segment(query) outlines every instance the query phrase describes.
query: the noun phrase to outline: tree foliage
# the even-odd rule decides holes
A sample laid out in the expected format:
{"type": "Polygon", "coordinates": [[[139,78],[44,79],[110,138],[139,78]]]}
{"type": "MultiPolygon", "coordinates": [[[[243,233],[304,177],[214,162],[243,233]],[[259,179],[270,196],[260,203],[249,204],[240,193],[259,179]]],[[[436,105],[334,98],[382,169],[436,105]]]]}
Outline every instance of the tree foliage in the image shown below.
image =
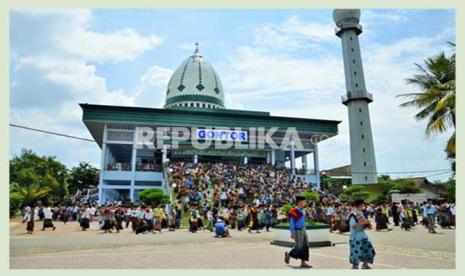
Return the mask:
{"type": "Polygon", "coordinates": [[[86,162],[80,162],[79,165],[72,168],[69,173],[69,178],[68,182],[69,186],[69,192],[74,195],[78,189],[80,190],[97,187],[99,182],[99,169],[86,162]]]}
{"type": "Polygon", "coordinates": [[[453,54],[448,56],[443,52],[436,56],[428,58],[424,60],[424,65],[416,64],[419,73],[407,79],[407,83],[414,85],[423,90],[418,93],[410,93],[398,95],[410,99],[402,104],[401,107],[414,107],[420,110],[414,117],[418,120],[428,120],[425,133],[428,135],[435,133],[443,133],[451,129],[452,133],[447,142],[445,148],[446,155],[451,161],[452,168],[455,173],[455,150],[456,108],[455,102],[456,100],[456,74],[455,51],[455,43],[448,43],[453,49],[453,54]]]}
{"type": "Polygon", "coordinates": [[[44,156],[39,156],[30,150],[23,149],[20,156],[13,157],[10,161],[10,191],[16,193],[23,198],[23,204],[26,205],[34,204],[39,200],[51,203],[62,201],[68,194],[68,187],[67,182],[68,172],[65,165],[56,160],[56,157],[44,156]]]}
{"type": "Polygon", "coordinates": [[[398,190],[399,190],[401,194],[410,193],[420,193],[422,190],[419,184],[413,180],[411,179],[403,178],[405,179],[398,179],[393,181],[393,189],[398,190]]]}
{"type": "Polygon", "coordinates": [[[14,215],[17,210],[24,206],[36,205],[40,202],[45,203],[57,203],[61,202],[68,197],[68,191],[67,182],[68,172],[65,166],[54,157],[40,156],[29,150],[23,149],[21,155],[13,157],[10,161],[10,215],[14,215]]]}
{"type": "Polygon", "coordinates": [[[351,185],[342,193],[340,194],[339,198],[341,201],[350,202],[354,201],[356,199],[366,199],[370,196],[370,192],[365,190],[365,187],[361,185],[351,185]]]}
{"type": "Polygon", "coordinates": [[[455,179],[450,179],[447,183],[447,193],[446,191],[447,200],[450,202],[455,202],[456,191],[455,188],[455,179]]]}

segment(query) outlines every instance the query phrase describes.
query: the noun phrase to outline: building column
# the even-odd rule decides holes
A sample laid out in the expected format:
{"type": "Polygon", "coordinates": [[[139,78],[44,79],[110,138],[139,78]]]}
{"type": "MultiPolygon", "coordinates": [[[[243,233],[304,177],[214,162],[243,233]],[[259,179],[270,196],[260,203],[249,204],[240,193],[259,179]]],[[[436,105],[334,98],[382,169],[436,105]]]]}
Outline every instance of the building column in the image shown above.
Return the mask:
{"type": "Polygon", "coordinates": [[[130,197],[130,199],[133,204],[135,200],[135,196],[134,194],[135,190],[134,189],[134,181],[135,180],[131,181],[130,197]]]}
{"type": "Polygon", "coordinates": [[[103,134],[102,144],[101,161],[100,168],[98,194],[98,204],[101,205],[103,204],[103,176],[106,170],[106,155],[107,149],[106,145],[107,139],[107,126],[106,124],[104,125],[103,134]]]}
{"type": "Polygon", "coordinates": [[[304,175],[306,175],[308,171],[308,154],[306,153],[301,157],[302,159],[302,168],[304,172],[304,175]]]}
{"type": "Polygon", "coordinates": [[[319,190],[320,188],[320,178],[319,161],[318,149],[318,145],[316,142],[314,145],[313,159],[314,157],[313,163],[314,161],[314,172],[316,179],[316,185],[319,190]]]}
{"type": "Polygon", "coordinates": [[[270,154],[271,156],[270,155],[271,160],[271,164],[274,166],[276,163],[275,149],[272,149],[270,153],[272,154],[270,154]]]}
{"type": "Polygon", "coordinates": [[[133,147],[132,152],[131,167],[131,173],[132,171],[133,175],[135,175],[136,169],[136,165],[137,159],[136,161],[137,150],[134,144],[133,147]]]}
{"type": "Polygon", "coordinates": [[[167,161],[167,145],[163,145],[162,150],[162,164],[165,164],[167,161]]]}
{"type": "Polygon", "coordinates": [[[272,152],[268,151],[266,153],[266,163],[269,164],[271,163],[271,153],[272,152]]]}
{"type": "Polygon", "coordinates": [[[198,155],[194,155],[193,159],[193,163],[196,164],[198,163],[198,155]]]}
{"type": "Polygon", "coordinates": [[[244,165],[247,165],[248,163],[248,157],[244,157],[243,161],[244,165]]]}
{"type": "Polygon", "coordinates": [[[291,150],[290,153],[290,157],[291,173],[294,177],[296,173],[295,156],[294,141],[292,138],[290,141],[291,150]]]}
{"type": "Polygon", "coordinates": [[[130,199],[133,204],[134,202],[134,191],[136,175],[137,167],[137,142],[136,138],[137,136],[137,128],[135,128],[133,140],[132,159],[131,166],[132,176],[129,193],[130,193],[130,199]]]}

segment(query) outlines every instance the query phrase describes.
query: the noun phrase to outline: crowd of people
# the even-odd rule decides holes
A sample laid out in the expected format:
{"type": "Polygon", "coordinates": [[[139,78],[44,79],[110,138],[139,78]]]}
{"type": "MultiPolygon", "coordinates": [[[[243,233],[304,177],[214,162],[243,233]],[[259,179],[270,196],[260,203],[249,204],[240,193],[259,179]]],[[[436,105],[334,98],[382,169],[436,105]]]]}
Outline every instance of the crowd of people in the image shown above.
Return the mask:
{"type": "MultiPolygon", "coordinates": [[[[445,201],[435,202],[430,200],[420,203],[416,203],[405,200],[399,203],[395,202],[390,203],[372,204],[368,204],[364,212],[366,217],[372,220],[377,231],[383,230],[390,231],[393,229],[389,225],[397,226],[406,231],[410,231],[415,225],[422,225],[428,229],[430,233],[436,233],[435,229],[437,225],[443,228],[448,228],[455,227],[455,205],[445,201]]],[[[350,203],[334,202],[330,204],[316,204],[316,207],[309,206],[308,210],[308,214],[311,220],[323,222],[324,221],[331,226],[331,231],[339,231],[339,233],[349,232],[349,228],[347,222],[347,218],[352,208],[350,203]]]]}
{"type": "Polygon", "coordinates": [[[56,229],[55,222],[61,222],[65,225],[68,221],[78,223],[82,231],[87,231],[90,227],[92,222],[97,222],[100,230],[105,233],[119,232],[124,229],[129,229],[136,234],[152,232],[153,233],[161,233],[162,228],[167,228],[171,231],[180,228],[181,214],[180,210],[177,206],[167,205],[164,206],[160,205],[153,207],[149,205],[145,206],[144,205],[124,204],[121,202],[113,202],[99,207],[95,204],[88,204],[58,207],[54,207],[47,205],[40,207],[26,207],[24,211],[24,217],[23,222],[27,224],[26,228],[27,234],[32,234],[34,230],[35,222],[42,221],[42,231],[48,228],[56,229]]]}
{"type": "MultiPolygon", "coordinates": [[[[147,205],[141,202],[134,203],[110,202],[100,206],[86,202],[78,201],[71,206],[55,206],[25,207],[23,222],[27,224],[26,230],[29,235],[34,232],[35,223],[42,221],[42,230],[50,229],[55,230],[58,221],[78,223],[82,231],[87,231],[93,222],[98,223],[98,229],[104,233],[121,232],[124,228],[136,234],[152,233],[161,235],[163,228],[173,232],[182,227],[183,218],[187,221],[186,225],[192,233],[205,230],[213,232],[215,237],[231,237],[231,230],[241,231],[245,230],[252,234],[271,230],[273,226],[281,221],[290,221],[293,238],[299,246],[307,241],[307,236],[294,229],[302,229],[300,223],[320,222],[329,224],[331,232],[343,233],[350,232],[351,262],[357,268],[360,258],[356,256],[361,247],[372,249],[372,244],[366,242],[365,229],[375,229],[379,231],[389,231],[396,227],[409,231],[418,225],[423,225],[431,233],[436,233],[436,227],[448,228],[455,227],[455,205],[447,202],[435,202],[431,200],[421,203],[414,203],[409,201],[368,204],[358,202],[342,202],[329,192],[312,188],[302,179],[292,176],[289,169],[267,165],[242,165],[226,163],[197,163],[171,162],[167,178],[174,196],[173,202],[166,204],[147,205]],[[320,194],[318,200],[306,200],[305,204],[299,203],[298,212],[294,207],[289,213],[283,212],[283,206],[295,203],[296,198],[309,191],[320,194]],[[356,238],[362,239],[364,243],[355,243],[356,238]]],[[[306,262],[308,256],[296,253],[300,248],[285,254],[286,263],[291,257],[302,258],[302,266],[309,266],[306,262]]],[[[362,267],[367,268],[374,258],[374,253],[368,256],[362,267]]]]}
{"type": "Polygon", "coordinates": [[[271,226],[278,221],[279,208],[285,204],[291,203],[295,195],[308,190],[308,185],[304,180],[297,177],[292,177],[290,170],[286,168],[263,164],[256,164],[242,165],[218,162],[214,163],[196,163],[172,162],[170,166],[168,180],[171,185],[176,196],[176,202],[180,204],[185,212],[189,213],[190,232],[195,232],[199,229],[207,228],[211,230],[217,220],[221,219],[229,228],[241,230],[247,228],[249,232],[260,233],[261,228],[270,231],[271,226]],[[202,221],[206,218],[208,222],[206,226],[202,221]]]}

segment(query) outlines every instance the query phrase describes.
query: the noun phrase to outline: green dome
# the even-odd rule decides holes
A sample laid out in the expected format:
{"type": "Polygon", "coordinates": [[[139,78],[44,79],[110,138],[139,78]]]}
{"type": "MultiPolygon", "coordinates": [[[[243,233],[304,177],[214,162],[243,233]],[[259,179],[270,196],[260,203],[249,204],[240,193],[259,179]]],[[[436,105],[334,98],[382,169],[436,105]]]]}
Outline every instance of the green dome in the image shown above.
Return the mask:
{"type": "Polygon", "coordinates": [[[168,84],[166,95],[165,108],[182,107],[209,108],[224,108],[224,94],[220,78],[213,68],[199,52],[198,43],[196,43],[196,48],[194,54],[187,58],[174,72],[168,84]]]}

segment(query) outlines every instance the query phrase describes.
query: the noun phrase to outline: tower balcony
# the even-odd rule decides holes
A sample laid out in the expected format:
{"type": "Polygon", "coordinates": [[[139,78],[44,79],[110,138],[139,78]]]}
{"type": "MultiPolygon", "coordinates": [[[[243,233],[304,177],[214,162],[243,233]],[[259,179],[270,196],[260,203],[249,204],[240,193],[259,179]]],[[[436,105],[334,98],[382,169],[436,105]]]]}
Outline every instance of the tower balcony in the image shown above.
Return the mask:
{"type": "Polygon", "coordinates": [[[347,94],[340,97],[343,104],[347,106],[347,105],[350,101],[359,100],[364,100],[368,103],[374,102],[373,101],[373,95],[370,93],[365,93],[365,95],[361,96],[352,96],[351,92],[347,92],[347,94]]]}
{"type": "Polygon", "coordinates": [[[340,23],[340,26],[336,27],[335,30],[335,34],[339,37],[341,37],[342,33],[347,30],[354,30],[356,33],[357,36],[363,32],[363,26],[355,22],[347,22],[345,23],[340,23]]]}

